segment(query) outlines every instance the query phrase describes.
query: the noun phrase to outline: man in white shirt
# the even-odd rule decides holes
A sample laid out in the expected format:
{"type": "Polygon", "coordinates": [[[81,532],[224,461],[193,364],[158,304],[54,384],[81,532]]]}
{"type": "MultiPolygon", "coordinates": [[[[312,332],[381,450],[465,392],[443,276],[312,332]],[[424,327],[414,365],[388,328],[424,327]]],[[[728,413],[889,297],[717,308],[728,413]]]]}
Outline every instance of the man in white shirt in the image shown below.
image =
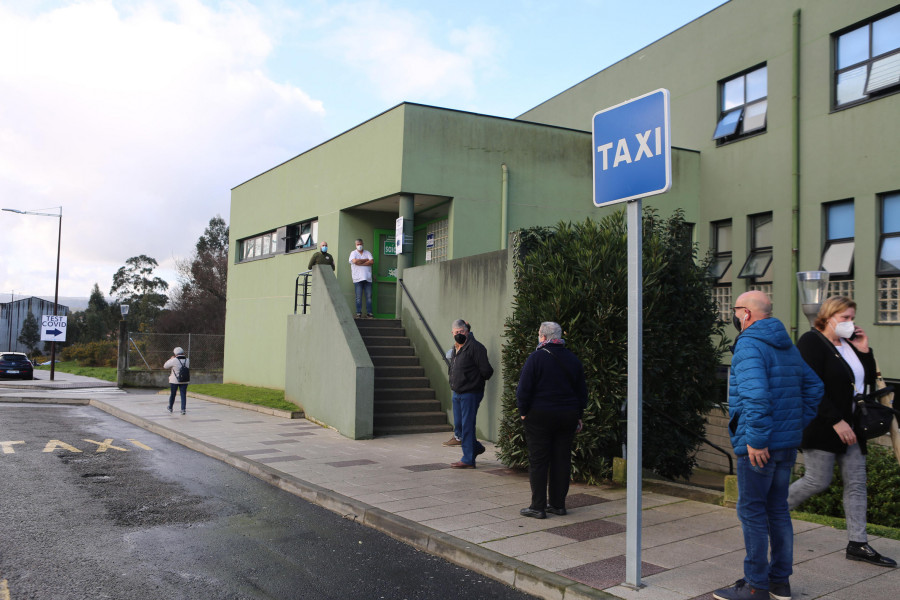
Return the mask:
{"type": "Polygon", "coordinates": [[[366,297],[366,318],[373,318],[372,307],[372,266],[374,262],[372,254],[364,248],[362,239],[356,239],[356,249],[351,252],[349,259],[351,267],[351,274],[355,289],[356,301],[356,318],[362,318],[362,297],[364,293],[366,297]]]}

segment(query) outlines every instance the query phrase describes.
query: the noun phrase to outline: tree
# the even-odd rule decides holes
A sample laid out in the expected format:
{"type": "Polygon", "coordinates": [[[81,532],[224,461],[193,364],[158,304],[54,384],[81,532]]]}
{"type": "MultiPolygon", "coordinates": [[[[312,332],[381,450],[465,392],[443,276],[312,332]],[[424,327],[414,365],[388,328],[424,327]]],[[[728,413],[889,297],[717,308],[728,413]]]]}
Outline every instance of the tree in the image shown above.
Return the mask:
{"type": "MultiPolygon", "coordinates": [[[[562,326],[567,345],[584,363],[589,392],[583,432],[576,437],[573,452],[573,475],[581,480],[596,481],[608,477],[613,457],[620,456],[625,437],[622,404],[627,395],[627,233],[623,210],[600,220],[519,231],[514,272],[516,293],[512,316],[507,319],[502,361],[505,385],[498,457],[509,466],[527,466],[527,456],[523,428],[515,404],[516,383],[525,360],[534,347],[536,331],[542,321],[556,321],[562,326]]],[[[716,374],[726,340],[706,275],[708,261],[698,261],[681,211],[668,219],[660,219],[653,210],[643,212],[643,323],[644,327],[643,420],[643,466],[667,477],[688,476],[693,468],[695,451],[699,442],[691,433],[704,434],[704,415],[716,404],[716,394],[720,387],[716,374]]]]}
{"type": "Polygon", "coordinates": [[[158,265],[157,260],[144,255],[129,258],[124,266],[120,267],[114,275],[110,295],[117,298],[119,304],[128,304],[130,308],[128,318],[132,325],[131,329],[144,330],[149,330],[168,301],[166,293],[169,287],[168,283],[160,278],[153,275],[153,271],[158,265]]]}
{"type": "Polygon", "coordinates": [[[173,333],[186,332],[214,334],[224,334],[225,312],[227,287],[228,245],[229,228],[221,216],[216,215],[211,220],[195,246],[195,250],[189,259],[176,261],[179,278],[179,284],[171,295],[171,309],[161,316],[156,331],[173,333]]]}
{"type": "Polygon", "coordinates": [[[87,308],[83,311],[76,311],[69,316],[69,325],[67,335],[67,343],[86,343],[110,339],[115,333],[119,316],[119,310],[118,303],[110,304],[105,298],[100,290],[99,285],[95,283],[91,292],[87,308]]]}
{"type": "Polygon", "coordinates": [[[17,341],[25,346],[29,349],[29,353],[34,353],[40,339],[40,331],[37,319],[34,314],[29,311],[25,317],[21,331],[17,341]]]}

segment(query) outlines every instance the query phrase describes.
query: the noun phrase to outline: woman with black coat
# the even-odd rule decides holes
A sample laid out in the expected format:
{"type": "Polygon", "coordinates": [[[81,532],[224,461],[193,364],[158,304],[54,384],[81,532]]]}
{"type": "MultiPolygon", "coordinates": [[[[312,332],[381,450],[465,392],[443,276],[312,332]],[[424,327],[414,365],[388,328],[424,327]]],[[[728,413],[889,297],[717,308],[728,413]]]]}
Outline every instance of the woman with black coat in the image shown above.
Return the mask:
{"type": "Polygon", "coordinates": [[[802,336],[796,345],[804,359],[825,384],[825,393],[820,403],[817,415],[804,431],[802,445],[804,455],[805,475],[790,486],[788,504],[792,510],[811,496],[827,489],[831,482],[834,463],[838,463],[844,485],[843,503],[849,540],[845,558],[887,567],[896,567],[896,561],[878,554],[867,542],[866,527],[867,493],[866,486],[866,440],[855,432],[852,426],[855,396],[874,390],[876,372],[875,359],[864,330],[853,323],[857,304],[846,296],[832,296],[822,304],[812,330],[802,336]]]}

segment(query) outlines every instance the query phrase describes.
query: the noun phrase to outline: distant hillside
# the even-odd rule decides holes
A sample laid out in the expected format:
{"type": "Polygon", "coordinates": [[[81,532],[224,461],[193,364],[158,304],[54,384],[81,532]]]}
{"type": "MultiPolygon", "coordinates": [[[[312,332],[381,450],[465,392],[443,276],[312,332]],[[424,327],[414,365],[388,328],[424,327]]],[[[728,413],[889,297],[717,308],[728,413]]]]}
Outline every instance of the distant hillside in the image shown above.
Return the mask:
{"type": "MultiPolygon", "coordinates": [[[[69,312],[74,312],[86,310],[89,301],[89,297],[67,297],[61,296],[58,300],[58,304],[68,307],[69,312]]],[[[51,294],[50,296],[37,296],[47,301],[52,303],[54,298],[51,294]]]]}

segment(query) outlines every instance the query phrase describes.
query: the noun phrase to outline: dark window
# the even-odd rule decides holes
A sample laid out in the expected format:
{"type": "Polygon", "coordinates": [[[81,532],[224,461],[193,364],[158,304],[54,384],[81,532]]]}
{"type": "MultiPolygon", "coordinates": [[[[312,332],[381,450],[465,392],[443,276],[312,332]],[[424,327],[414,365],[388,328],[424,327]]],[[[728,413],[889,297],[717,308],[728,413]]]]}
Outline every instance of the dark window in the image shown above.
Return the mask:
{"type": "Polygon", "coordinates": [[[765,131],[767,115],[767,66],[762,66],[719,82],[719,114],[716,128],[712,138],[721,144],[748,135],[765,131]]]}
{"type": "Polygon", "coordinates": [[[772,213],[750,216],[750,240],[751,244],[750,253],[738,276],[740,278],[752,279],[754,283],[768,283],[772,281],[771,265],[772,261],[772,245],[773,223],[772,213]]]}
{"type": "Polygon", "coordinates": [[[710,266],[709,275],[716,284],[730,284],[732,280],[732,272],[731,268],[732,260],[732,227],[731,220],[712,223],[712,240],[713,260],[710,266]]]}
{"type": "Polygon", "coordinates": [[[877,275],[900,275],[900,191],[882,196],[881,229],[877,271],[877,275]]]}
{"type": "Polygon", "coordinates": [[[900,11],[895,10],[892,14],[876,17],[869,21],[833,35],[835,68],[834,77],[834,97],[835,107],[841,107],[866,101],[900,89],[900,11]]]}
{"type": "Polygon", "coordinates": [[[821,262],[821,269],[829,272],[832,277],[848,277],[853,275],[853,263],[855,247],[854,232],[855,223],[854,212],[854,204],[852,200],[829,203],[825,205],[825,217],[826,241],[821,262]]]}
{"type": "Polygon", "coordinates": [[[316,219],[306,221],[287,226],[286,233],[286,252],[316,247],[318,236],[318,223],[316,219]]]}

